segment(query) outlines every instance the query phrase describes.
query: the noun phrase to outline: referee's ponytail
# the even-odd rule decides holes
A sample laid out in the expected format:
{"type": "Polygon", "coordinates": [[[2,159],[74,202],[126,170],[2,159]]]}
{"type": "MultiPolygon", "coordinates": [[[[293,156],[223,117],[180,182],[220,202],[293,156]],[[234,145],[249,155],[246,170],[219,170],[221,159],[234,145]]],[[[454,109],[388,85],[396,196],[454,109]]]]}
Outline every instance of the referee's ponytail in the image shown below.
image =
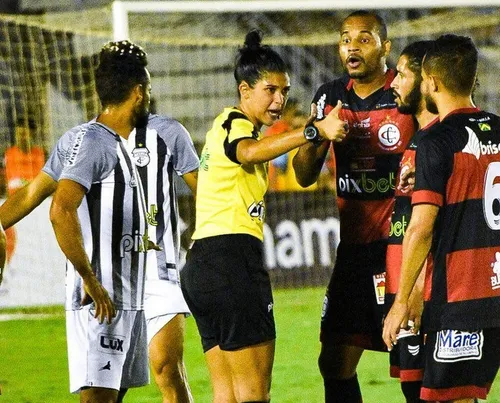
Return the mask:
{"type": "Polygon", "coordinates": [[[268,46],[261,44],[263,35],[261,30],[254,29],[247,33],[243,47],[240,48],[236,57],[234,75],[238,86],[243,81],[248,83],[251,87],[264,75],[270,72],[287,73],[289,69],[279,54],[268,46]]]}

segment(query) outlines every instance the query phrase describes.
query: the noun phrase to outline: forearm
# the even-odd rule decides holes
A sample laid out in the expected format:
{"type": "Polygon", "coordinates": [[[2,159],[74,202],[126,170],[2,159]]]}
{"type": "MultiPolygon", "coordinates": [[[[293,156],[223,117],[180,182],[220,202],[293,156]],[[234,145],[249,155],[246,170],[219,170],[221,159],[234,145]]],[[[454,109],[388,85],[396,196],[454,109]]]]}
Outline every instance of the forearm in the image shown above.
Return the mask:
{"type": "Polygon", "coordinates": [[[294,149],[307,143],[303,133],[303,128],[287,132],[264,137],[258,141],[254,141],[246,147],[238,147],[238,160],[243,164],[255,164],[269,161],[294,149]]]}
{"type": "Polygon", "coordinates": [[[61,207],[53,202],[50,213],[50,217],[57,241],[62,251],[67,258],[73,265],[75,269],[80,275],[85,282],[95,277],[84,248],[82,234],[76,210],[69,210],[61,207]]]}
{"type": "Polygon", "coordinates": [[[26,216],[32,211],[55,190],[57,183],[48,175],[42,172],[31,182],[8,197],[6,201],[0,206],[0,220],[5,230],[15,224],[26,216]]]}
{"type": "Polygon", "coordinates": [[[309,186],[316,182],[318,178],[328,150],[330,143],[329,141],[325,141],[318,147],[313,144],[306,144],[300,147],[293,159],[293,166],[297,182],[303,187],[309,186]]]}
{"type": "Polygon", "coordinates": [[[396,296],[396,301],[403,303],[407,303],[414,287],[420,288],[422,290],[426,272],[422,270],[430,249],[432,241],[432,232],[425,228],[413,227],[410,225],[406,232],[403,243],[403,260],[401,268],[399,287],[396,296]]]}

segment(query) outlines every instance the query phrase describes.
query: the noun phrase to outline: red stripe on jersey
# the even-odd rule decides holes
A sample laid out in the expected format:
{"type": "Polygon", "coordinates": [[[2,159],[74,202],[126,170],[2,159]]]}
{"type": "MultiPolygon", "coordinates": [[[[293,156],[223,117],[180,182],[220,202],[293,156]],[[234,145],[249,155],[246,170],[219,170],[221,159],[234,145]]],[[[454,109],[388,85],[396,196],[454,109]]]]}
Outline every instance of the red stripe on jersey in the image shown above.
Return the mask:
{"type": "Polygon", "coordinates": [[[421,381],[423,378],[423,374],[424,370],[422,369],[401,369],[399,379],[400,377],[401,382],[410,382],[421,381]]]}
{"type": "Polygon", "coordinates": [[[500,284],[497,284],[497,276],[493,269],[495,262],[495,251],[491,248],[477,248],[452,252],[447,254],[446,261],[447,291],[447,302],[454,302],[494,297],[500,297],[500,284]]]}
{"type": "Polygon", "coordinates": [[[482,199],[484,191],[483,189],[484,183],[484,167],[479,164],[475,156],[471,154],[461,152],[456,154],[455,152],[453,166],[454,168],[452,174],[448,180],[446,192],[446,204],[453,204],[472,199],[482,199]]]}
{"type": "Polygon", "coordinates": [[[385,289],[386,293],[391,294],[396,294],[397,290],[399,286],[399,276],[402,260],[402,244],[389,244],[387,248],[386,271],[386,282],[385,289]]]}
{"type": "Polygon", "coordinates": [[[456,400],[466,398],[473,398],[486,399],[487,395],[488,387],[480,387],[473,385],[464,386],[447,388],[432,389],[424,387],[421,388],[420,398],[426,401],[443,401],[456,400]]]}
{"type": "Polygon", "coordinates": [[[392,212],[394,199],[374,200],[347,200],[338,196],[338,204],[340,220],[340,231],[342,242],[348,244],[367,244],[376,241],[388,238],[390,223],[390,219],[392,212]]]}
{"type": "Polygon", "coordinates": [[[432,204],[441,207],[443,206],[443,196],[439,193],[428,190],[418,190],[413,192],[412,199],[412,205],[423,203],[424,204],[432,204]]]}

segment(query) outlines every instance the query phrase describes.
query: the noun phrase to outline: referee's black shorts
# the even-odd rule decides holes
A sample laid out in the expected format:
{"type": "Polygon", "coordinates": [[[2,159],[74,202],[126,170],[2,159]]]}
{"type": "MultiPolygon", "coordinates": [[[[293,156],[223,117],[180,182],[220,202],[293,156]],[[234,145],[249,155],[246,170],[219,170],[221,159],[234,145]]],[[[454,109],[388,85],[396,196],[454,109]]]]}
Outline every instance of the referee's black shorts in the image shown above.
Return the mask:
{"type": "Polygon", "coordinates": [[[258,238],[244,234],[228,234],[196,240],[190,252],[187,262],[181,272],[181,287],[187,303],[196,321],[205,352],[216,346],[223,350],[234,350],[272,340],[276,337],[273,309],[273,300],[269,275],[264,267],[263,244],[258,238]]]}

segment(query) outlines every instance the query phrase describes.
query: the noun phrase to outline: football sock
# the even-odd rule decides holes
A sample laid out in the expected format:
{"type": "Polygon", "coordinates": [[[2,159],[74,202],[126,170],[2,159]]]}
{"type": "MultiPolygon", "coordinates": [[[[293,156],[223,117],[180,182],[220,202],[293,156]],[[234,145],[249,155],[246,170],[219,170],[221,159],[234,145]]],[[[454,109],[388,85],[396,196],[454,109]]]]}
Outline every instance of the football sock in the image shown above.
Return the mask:
{"type": "Polygon", "coordinates": [[[413,382],[401,382],[401,389],[406,399],[406,403],[423,403],[423,402],[420,398],[421,381],[415,381],[413,382]]]}
{"type": "Polygon", "coordinates": [[[360,388],[357,376],[357,373],[353,378],[342,380],[327,378],[324,379],[325,396],[325,403],[362,403],[362,400],[360,388]]]}

